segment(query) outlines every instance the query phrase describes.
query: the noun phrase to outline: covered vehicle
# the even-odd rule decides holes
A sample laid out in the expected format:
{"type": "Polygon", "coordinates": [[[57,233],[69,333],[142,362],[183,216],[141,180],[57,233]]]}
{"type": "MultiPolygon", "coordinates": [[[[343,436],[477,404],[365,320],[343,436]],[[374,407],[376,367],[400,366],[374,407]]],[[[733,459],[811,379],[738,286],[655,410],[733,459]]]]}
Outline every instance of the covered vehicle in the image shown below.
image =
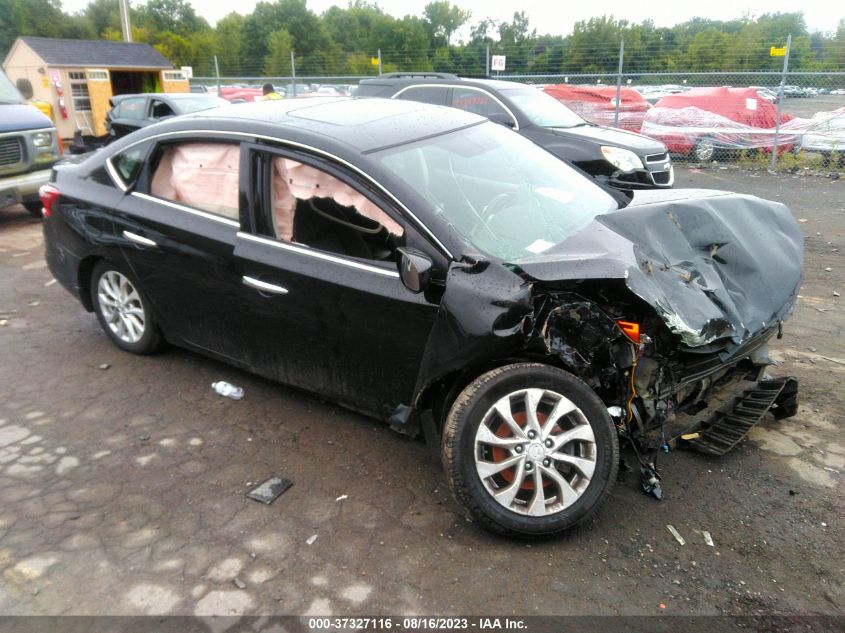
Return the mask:
{"type": "Polygon", "coordinates": [[[783,126],[785,131],[789,134],[795,134],[800,138],[799,147],[803,150],[821,153],[824,166],[832,166],[845,167],[845,107],[833,111],[816,113],[811,119],[795,118],[783,126]]]}
{"type": "Polygon", "coordinates": [[[60,157],[59,138],[53,122],[35,107],[26,103],[21,93],[0,69],[0,210],[20,202],[34,216],[41,217],[41,204],[38,194],[39,188],[49,180],[51,167],[60,157]]]}
{"type": "Polygon", "coordinates": [[[144,127],[168,118],[221,106],[229,102],[212,94],[182,93],[142,93],[115,96],[110,99],[111,107],[106,116],[106,126],[111,137],[119,138],[144,127]]]}
{"type": "Polygon", "coordinates": [[[544,92],[557,99],[587,121],[596,125],[611,126],[639,133],[645,116],[651,106],[645,98],[633,88],[623,86],[620,90],[620,103],[618,121],[616,121],[616,87],[604,85],[587,85],[555,84],[543,87],[544,92]]]}
{"type": "Polygon", "coordinates": [[[766,379],[767,345],[793,309],[801,279],[802,233],[786,206],[749,196],[705,191],[640,191],[626,208],[627,195],[612,195],[529,140],[478,115],[404,100],[312,99],[240,105],[177,118],[118,141],[75,165],[57,165],[52,183],[44,189],[46,259],[57,280],[96,315],[106,335],[121,349],[145,355],[168,341],[336,401],[440,447],[448,481],[465,515],[500,533],[549,535],[578,524],[597,510],[616,481],[620,441],[635,447],[646,489],[659,494],[656,453],[683,438],[708,453],[725,452],[770,409],[781,418],[795,413],[796,384],[790,379],[766,379]]]}
{"type": "MultiPolygon", "coordinates": [[[[644,118],[641,133],[664,142],[671,152],[687,156],[698,161],[708,161],[730,152],[745,150],[757,150],[770,151],[774,143],[777,111],[777,106],[758,94],[757,90],[750,88],[721,88],[695,88],[681,94],[668,95],[660,99],[644,118]]],[[[788,134],[781,134],[778,141],[779,151],[789,151],[795,143],[795,137],[788,134]]],[[[781,124],[788,122],[793,117],[782,113],[781,124]]]]}

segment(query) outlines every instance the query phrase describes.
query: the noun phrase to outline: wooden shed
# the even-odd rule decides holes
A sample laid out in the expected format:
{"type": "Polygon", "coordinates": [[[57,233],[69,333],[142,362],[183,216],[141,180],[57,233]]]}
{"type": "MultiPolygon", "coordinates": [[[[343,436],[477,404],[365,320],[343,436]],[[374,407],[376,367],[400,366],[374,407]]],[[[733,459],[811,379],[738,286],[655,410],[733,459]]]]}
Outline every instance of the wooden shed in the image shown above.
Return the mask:
{"type": "Polygon", "coordinates": [[[99,136],[106,133],[105,116],[110,107],[109,100],[113,95],[149,92],[189,92],[189,81],[180,70],[174,69],[172,63],[148,44],[100,40],[77,40],[23,36],[17,38],[5,59],[4,70],[11,80],[28,79],[33,88],[33,99],[51,103],[53,119],[62,138],[71,139],[76,129],[81,129],[83,134],[99,136]]]}

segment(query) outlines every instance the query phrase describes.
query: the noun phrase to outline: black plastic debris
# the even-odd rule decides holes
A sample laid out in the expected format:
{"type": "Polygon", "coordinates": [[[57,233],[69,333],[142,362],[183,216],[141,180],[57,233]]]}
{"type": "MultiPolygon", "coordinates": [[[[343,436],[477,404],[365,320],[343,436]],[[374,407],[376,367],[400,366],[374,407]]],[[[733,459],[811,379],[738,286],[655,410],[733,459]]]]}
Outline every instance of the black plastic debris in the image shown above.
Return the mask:
{"type": "Polygon", "coordinates": [[[250,498],[268,505],[274,501],[289,488],[294,484],[291,480],[278,477],[273,477],[265,481],[255,488],[246,493],[246,496],[250,498]]]}

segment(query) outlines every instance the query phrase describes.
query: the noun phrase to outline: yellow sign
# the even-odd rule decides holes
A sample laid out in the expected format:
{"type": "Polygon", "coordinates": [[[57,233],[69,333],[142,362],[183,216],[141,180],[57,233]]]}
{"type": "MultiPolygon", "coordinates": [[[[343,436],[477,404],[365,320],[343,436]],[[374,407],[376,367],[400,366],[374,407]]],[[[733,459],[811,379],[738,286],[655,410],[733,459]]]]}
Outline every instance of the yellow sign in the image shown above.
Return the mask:
{"type": "Polygon", "coordinates": [[[371,64],[375,66],[378,66],[379,64],[379,59],[376,57],[371,57],[371,64]]]}
{"type": "Polygon", "coordinates": [[[787,48],[786,46],[780,48],[772,46],[770,49],[770,57],[781,57],[786,56],[787,48]]]}

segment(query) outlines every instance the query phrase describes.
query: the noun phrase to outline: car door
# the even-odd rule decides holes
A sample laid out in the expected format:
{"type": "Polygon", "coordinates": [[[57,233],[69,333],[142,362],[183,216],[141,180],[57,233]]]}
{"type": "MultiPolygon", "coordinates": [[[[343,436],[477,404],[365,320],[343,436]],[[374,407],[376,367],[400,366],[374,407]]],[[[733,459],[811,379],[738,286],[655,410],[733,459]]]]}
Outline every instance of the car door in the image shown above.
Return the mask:
{"type": "Polygon", "coordinates": [[[110,121],[111,130],[118,139],[142,127],[146,116],[147,106],[147,97],[143,96],[131,97],[120,100],[117,116],[110,121]]]}
{"type": "Polygon", "coordinates": [[[428,84],[424,85],[414,85],[403,88],[396,93],[392,98],[404,100],[409,100],[443,106],[446,105],[446,100],[450,87],[447,85],[428,84]]]}
{"type": "Polygon", "coordinates": [[[175,116],[176,114],[170,104],[161,99],[153,97],[154,98],[150,98],[148,115],[144,123],[145,126],[152,124],[164,119],[175,116]]]}
{"type": "Polygon", "coordinates": [[[471,112],[485,117],[493,121],[518,130],[519,126],[516,118],[512,111],[495,95],[482,89],[470,86],[453,86],[447,104],[452,107],[471,112]]]}
{"type": "MultiPolygon", "coordinates": [[[[251,147],[250,152],[251,185],[248,195],[253,224],[237,235],[234,264],[242,278],[244,323],[257,343],[250,347],[251,364],[270,377],[321,394],[358,409],[385,418],[404,410],[401,405],[411,406],[421,361],[438,308],[436,296],[412,293],[403,286],[392,258],[376,261],[324,249],[315,238],[310,246],[301,242],[300,218],[289,222],[280,219],[277,190],[280,175],[274,171],[274,161],[287,160],[318,172],[323,194],[340,195],[332,192],[347,186],[361,197],[358,208],[371,203],[383,211],[382,221],[403,234],[397,242],[422,244],[420,236],[385,201],[364,190],[351,174],[338,164],[297,151],[251,147]]],[[[296,197],[295,214],[306,213],[308,206],[296,197]]]]}
{"type": "Polygon", "coordinates": [[[155,315],[169,339],[246,367],[237,309],[242,281],[234,268],[232,260],[236,236],[240,226],[239,194],[240,146],[236,140],[215,137],[214,142],[179,139],[164,138],[155,143],[132,146],[109,161],[113,166],[135,150],[142,165],[136,184],[124,183],[127,191],[114,216],[115,230],[124,258],[153,305],[155,315]]]}

